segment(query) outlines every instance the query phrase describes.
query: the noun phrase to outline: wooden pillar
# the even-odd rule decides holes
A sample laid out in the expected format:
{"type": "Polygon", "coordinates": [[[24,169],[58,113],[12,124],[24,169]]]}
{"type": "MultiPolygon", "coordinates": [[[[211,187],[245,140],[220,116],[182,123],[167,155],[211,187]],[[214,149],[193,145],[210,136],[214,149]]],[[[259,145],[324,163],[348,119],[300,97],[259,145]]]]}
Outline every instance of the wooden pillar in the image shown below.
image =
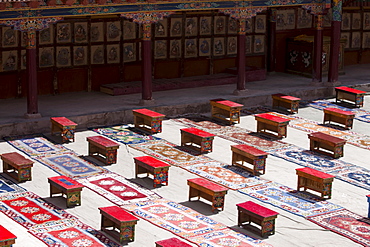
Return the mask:
{"type": "Polygon", "coordinates": [[[275,72],[276,68],[276,9],[270,8],[268,14],[269,14],[268,31],[268,50],[267,54],[268,58],[267,65],[267,71],[270,72],[275,72]]]}
{"type": "Polygon", "coordinates": [[[334,84],[338,82],[340,54],[340,39],[341,25],[341,21],[332,21],[331,35],[330,48],[329,67],[328,76],[328,82],[330,82],[334,84]]]}
{"type": "Polygon", "coordinates": [[[315,27],[314,42],[313,61],[312,82],[316,83],[318,82],[322,82],[322,59],[323,39],[323,27],[322,29],[323,23],[323,16],[320,14],[314,16],[315,18],[315,27]]]}
{"type": "Polygon", "coordinates": [[[246,24],[246,19],[238,19],[238,25],[237,46],[237,73],[238,71],[237,78],[237,87],[235,91],[234,92],[235,95],[240,95],[246,92],[245,83],[246,79],[245,66],[246,65],[245,56],[246,50],[245,52],[246,32],[245,26],[246,24]]]}
{"type": "Polygon", "coordinates": [[[141,53],[142,59],[142,98],[141,103],[144,104],[152,100],[152,59],[151,38],[151,23],[143,23],[142,26],[143,30],[142,49],[141,53]]]}
{"type": "Polygon", "coordinates": [[[37,75],[37,68],[36,39],[36,30],[28,30],[27,33],[26,59],[26,65],[27,63],[26,72],[28,77],[27,92],[27,112],[25,115],[26,118],[37,118],[42,116],[38,112],[38,98],[37,75]]]}

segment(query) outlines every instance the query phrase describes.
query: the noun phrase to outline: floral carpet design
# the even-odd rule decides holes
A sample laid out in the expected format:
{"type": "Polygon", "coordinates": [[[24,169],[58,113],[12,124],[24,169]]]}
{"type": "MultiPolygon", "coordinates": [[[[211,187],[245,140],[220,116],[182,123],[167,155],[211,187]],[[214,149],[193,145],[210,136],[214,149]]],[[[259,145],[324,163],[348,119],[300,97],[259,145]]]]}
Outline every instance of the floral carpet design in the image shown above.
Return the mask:
{"type": "Polygon", "coordinates": [[[30,137],[28,138],[23,138],[14,140],[12,139],[8,139],[8,143],[10,144],[21,151],[31,156],[36,156],[40,155],[51,154],[67,152],[72,152],[66,148],[62,145],[56,144],[54,144],[43,137],[30,137]]]}
{"type": "Polygon", "coordinates": [[[128,181],[124,177],[114,173],[105,174],[94,176],[88,178],[78,179],[77,181],[85,186],[101,195],[109,200],[115,204],[120,206],[126,204],[143,201],[151,200],[160,198],[160,196],[149,190],[128,181]]]}
{"type": "Polygon", "coordinates": [[[339,210],[318,215],[310,217],[307,219],[323,227],[346,237],[364,246],[370,246],[370,220],[367,218],[356,214],[352,212],[345,209],[341,209],[343,210],[339,210]]]}
{"type": "Polygon", "coordinates": [[[20,186],[13,182],[9,179],[4,176],[0,175],[0,194],[5,193],[16,193],[25,192],[26,190],[20,186]]]}
{"type": "Polygon", "coordinates": [[[293,189],[278,183],[272,182],[267,184],[259,185],[239,190],[238,191],[251,197],[280,208],[285,210],[289,212],[300,216],[305,217],[316,215],[322,213],[340,209],[343,207],[333,204],[327,201],[323,201],[317,196],[303,192],[299,192],[293,189]]]}

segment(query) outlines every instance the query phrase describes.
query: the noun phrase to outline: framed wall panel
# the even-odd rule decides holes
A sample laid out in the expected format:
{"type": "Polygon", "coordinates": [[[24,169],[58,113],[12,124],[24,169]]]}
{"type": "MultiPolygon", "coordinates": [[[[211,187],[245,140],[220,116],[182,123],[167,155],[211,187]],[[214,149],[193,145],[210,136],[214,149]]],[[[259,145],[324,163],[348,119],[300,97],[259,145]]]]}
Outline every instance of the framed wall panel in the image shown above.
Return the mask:
{"type": "Polygon", "coordinates": [[[210,56],[211,52],[211,38],[200,38],[199,41],[199,56],[210,56]]]}
{"type": "Polygon", "coordinates": [[[312,26],[312,16],[307,10],[300,8],[298,8],[297,17],[297,28],[311,28],[312,26]]]}
{"type": "Polygon", "coordinates": [[[370,48],[370,32],[363,32],[363,37],[362,48],[370,48]]]}
{"type": "Polygon", "coordinates": [[[214,34],[225,34],[226,32],[226,16],[215,16],[214,19],[214,34]]]}
{"type": "Polygon", "coordinates": [[[14,47],[18,46],[18,37],[17,32],[10,27],[2,27],[2,46],[5,48],[10,47],[14,47]]]}
{"type": "Polygon", "coordinates": [[[91,64],[104,64],[104,46],[102,45],[94,45],[96,46],[91,46],[91,59],[90,57],[91,64]]]}
{"type": "Polygon", "coordinates": [[[186,58],[197,57],[197,40],[195,39],[185,39],[184,57],[186,58]]]}
{"type": "Polygon", "coordinates": [[[27,46],[28,38],[28,33],[26,32],[20,32],[21,46],[21,47],[25,48],[27,46]]]}
{"type": "Polygon", "coordinates": [[[136,30],[136,25],[135,23],[128,20],[124,20],[123,23],[123,39],[125,40],[134,39],[136,38],[137,28],[136,30]]]}
{"type": "Polygon", "coordinates": [[[88,36],[87,27],[87,22],[76,22],[78,23],[74,23],[74,42],[79,43],[85,43],[89,40],[87,40],[88,36]]]}
{"type": "Polygon", "coordinates": [[[74,46],[73,49],[73,65],[78,66],[88,65],[87,64],[87,57],[88,55],[87,50],[87,46],[74,46]]]}
{"type": "Polygon", "coordinates": [[[71,24],[69,23],[57,23],[56,28],[56,39],[58,43],[67,43],[71,42],[71,24]]]}
{"type": "Polygon", "coordinates": [[[201,35],[211,35],[211,25],[212,17],[208,16],[204,16],[206,17],[200,17],[199,24],[200,22],[199,33],[201,35]]]}
{"type": "Polygon", "coordinates": [[[168,27],[167,23],[167,19],[162,19],[164,20],[161,20],[156,23],[155,24],[155,37],[167,37],[167,31],[168,27]]]}
{"type": "Polygon", "coordinates": [[[370,30],[370,12],[364,12],[363,25],[363,30],[370,30]]]}
{"type": "Polygon", "coordinates": [[[250,19],[246,19],[246,25],[245,23],[246,27],[245,25],[246,31],[246,33],[252,33],[253,31],[253,23],[254,23],[252,18],[248,18],[250,19]]]}
{"type": "Polygon", "coordinates": [[[344,48],[347,49],[345,48],[350,48],[351,41],[350,32],[341,32],[341,39],[345,39],[346,40],[345,43],[344,48]]]}
{"type": "Polygon", "coordinates": [[[16,50],[13,50],[9,51],[3,51],[2,54],[2,61],[1,70],[4,71],[13,71],[18,69],[18,51],[16,50]]]}
{"type": "Polygon", "coordinates": [[[123,61],[126,62],[131,62],[136,61],[136,47],[135,43],[124,43],[123,48],[123,61]]]}
{"type": "Polygon", "coordinates": [[[155,41],[154,54],[154,58],[157,59],[163,59],[167,58],[167,40],[157,40],[155,41]]]}
{"type": "Polygon", "coordinates": [[[198,27],[197,17],[193,17],[191,18],[186,18],[185,23],[185,36],[196,36],[198,34],[197,25],[198,27]]]}
{"type": "Polygon", "coordinates": [[[238,28],[238,21],[236,19],[229,17],[228,20],[228,34],[237,34],[238,28]]]}
{"type": "Polygon", "coordinates": [[[362,25],[361,17],[361,13],[352,13],[352,30],[357,30],[361,29],[361,23],[362,25]]]}
{"type": "Polygon", "coordinates": [[[341,29],[344,30],[350,30],[351,28],[351,13],[344,12],[346,13],[342,13],[342,24],[341,29]]]}
{"type": "Polygon", "coordinates": [[[90,34],[91,43],[92,42],[103,42],[104,40],[104,35],[103,22],[93,22],[95,23],[91,23],[90,34]]]}
{"type": "Polygon", "coordinates": [[[53,42],[54,32],[53,34],[54,26],[52,25],[50,25],[50,27],[46,29],[42,30],[38,32],[39,36],[39,45],[45,45],[52,44],[53,42]]]}
{"type": "Polygon", "coordinates": [[[214,38],[213,55],[216,56],[221,56],[225,55],[225,38],[221,37],[223,38],[214,38]]]}
{"type": "Polygon", "coordinates": [[[40,47],[39,50],[39,67],[42,68],[51,67],[55,65],[54,60],[54,47],[40,47]]]}
{"type": "Polygon", "coordinates": [[[182,18],[172,18],[170,19],[171,21],[170,36],[173,37],[181,37],[182,35],[182,29],[183,27],[182,22],[182,18]]]}
{"type": "Polygon", "coordinates": [[[246,39],[245,43],[246,41],[245,50],[247,55],[252,53],[252,35],[246,35],[246,39]]]}
{"type": "Polygon", "coordinates": [[[170,58],[180,58],[181,56],[181,40],[171,40],[170,43],[170,58]]]}
{"type": "Polygon", "coordinates": [[[70,47],[68,46],[64,47],[57,47],[56,50],[56,66],[59,67],[66,67],[71,66],[71,56],[70,47]]]}
{"type": "Polygon", "coordinates": [[[361,46],[362,41],[361,38],[361,33],[359,32],[352,32],[351,48],[360,48],[361,46]]]}
{"type": "Polygon", "coordinates": [[[263,53],[265,50],[265,36],[263,35],[255,35],[254,37],[253,48],[253,52],[256,53],[263,53]]]}
{"type": "Polygon", "coordinates": [[[21,69],[24,70],[26,69],[27,61],[26,50],[24,49],[22,50],[21,51],[21,59],[20,57],[21,61],[21,69]]]}
{"type": "Polygon", "coordinates": [[[294,29],[295,27],[295,9],[287,9],[285,10],[277,10],[277,14],[276,27],[277,30],[285,30],[294,29]]]}
{"type": "Polygon", "coordinates": [[[237,54],[237,37],[233,37],[235,36],[231,37],[228,37],[227,40],[227,55],[233,55],[237,54]]]}
{"type": "Polygon", "coordinates": [[[120,21],[116,21],[112,22],[107,22],[106,25],[106,33],[107,41],[120,41],[121,31],[120,21]]]}
{"type": "Polygon", "coordinates": [[[118,63],[120,62],[120,48],[119,44],[113,44],[111,45],[107,45],[106,50],[107,63],[109,64],[118,63]]]}
{"type": "Polygon", "coordinates": [[[257,15],[255,18],[255,33],[265,33],[266,31],[266,15],[257,15]]]}

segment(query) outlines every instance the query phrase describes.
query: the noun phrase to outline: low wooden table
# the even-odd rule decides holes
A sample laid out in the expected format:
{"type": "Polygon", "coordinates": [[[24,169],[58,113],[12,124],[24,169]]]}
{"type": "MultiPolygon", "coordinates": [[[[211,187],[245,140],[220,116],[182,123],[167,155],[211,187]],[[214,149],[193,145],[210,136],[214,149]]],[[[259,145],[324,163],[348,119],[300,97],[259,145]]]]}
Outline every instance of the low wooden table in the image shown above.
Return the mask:
{"type": "Polygon", "coordinates": [[[301,99],[291,96],[279,93],[277,94],[272,94],[273,106],[274,107],[281,107],[285,108],[292,113],[298,113],[299,103],[301,99]]]}
{"type": "Polygon", "coordinates": [[[228,100],[222,99],[212,99],[211,101],[210,99],[212,117],[226,121],[230,124],[236,123],[240,123],[240,112],[243,106],[244,105],[240,104],[228,100]]]}
{"type": "Polygon", "coordinates": [[[325,173],[308,167],[304,167],[306,168],[298,168],[296,169],[296,173],[298,176],[298,180],[297,191],[298,191],[303,187],[305,192],[307,188],[315,191],[321,193],[321,198],[324,199],[327,195],[329,200],[331,197],[332,185],[333,179],[334,181],[334,176],[325,173]]]}
{"type": "Polygon", "coordinates": [[[32,180],[32,174],[31,170],[34,162],[24,157],[20,154],[16,152],[10,152],[12,153],[7,153],[1,154],[1,158],[3,161],[3,172],[7,174],[15,179],[19,182],[30,181],[32,180]]]}
{"type": "Polygon", "coordinates": [[[181,133],[181,146],[190,146],[201,153],[210,152],[212,152],[212,148],[213,140],[215,135],[212,134],[201,130],[196,128],[187,128],[183,129],[180,129],[181,133]],[[192,145],[194,144],[198,145],[196,146],[192,145]],[[189,144],[186,143],[191,143],[189,144]]]}
{"type": "Polygon", "coordinates": [[[139,219],[125,210],[117,206],[109,206],[107,207],[101,207],[99,208],[101,215],[101,230],[109,234],[118,239],[120,243],[127,241],[134,241],[135,233],[135,226],[139,219]],[[119,231],[117,233],[116,229],[119,231]]]}
{"type": "Polygon", "coordinates": [[[212,202],[212,212],[216,209],[222,208],[220,209],[223,210],[224,208],[224,200],[225,196],[227,193],[228,189],[225,187],[215,183],[203,178],[195,178],[193,179],[189,179],[188,178],[187,183],[189,186],[189,200],[194,197],[198,197],[198,201],[199,200],[201,196],[203,198],[211,202],[212,202]]]}
{"type": "Polygon", "coordinates": [[[269,235],[273,235],[275,232],[275,220],[277,217],[278,213],[265,207],[255,203],[251,201],[247,201],[247,202],[236,204],[238,211],[238,226],[243,227],[247,226],[250,230],[255,231],[263,237],[265,237],[269,235]],[[262,228],[257,230],[257,229],[250,224],[255,223],[262,228]],[[243,225],[246,221],[247,225],[243,225]]]}
{"type": "Polygon", "coordinates": [[[324,124],[327,122],[334,122],[342,124],[348,129],[352,128],[355,115],[353,112],[348,111],[344,111],[337,108],[325,108],[324,111],[324,118],[323,122],[324,124]]]}
{"type": "Polygon", "coordinates": [[[257,132],[259,133],[263,133],[275,136],[275,137],[282,138],[287,136],[287,127],[289,123],[289,120],[284,118],[279,117],[271,114],[265,113],[261,113],[263,114],[257,114],[255,115],[255,119],[257,122],[257,132]],[[269,132],[265,132],[268,130],[277,133],[277,136],[269,132]]]}
{"type": "Polygon", "coordinates": [[[52,177],[48,178],[48,182],[50,185],[50,197],[51,197],[56,194],[62,194],[62,196],[66,195],[66,205],[68,208],[79,205],[80,207],[81,203],[81,193],[82,189],[84,186],[83,185],[68,177],[64,176],[55,176],[57,177],[52,177]]]}
{"type": "Polygon", "coordinates": [[[337,87],[335,88],[336,94],[336,102],[346,100],[351,102],[354,103],[355,107],[363,107],[364,100],[364,96],[366,93],[366,91],[363,91],[352,88],[341,86],[342,87],[337,87]]]}
{"type": "Polygon", "coordinates": [[[164,119],[165,115],[146,109],[138,109],[136,110],[132,110],[134,117],[134,124],[136,128],[144,130],[149,132],[152,134],[158,133],[162,132],[162,120],[164,119]]]}
{"type": "Polygon", "coordinates": [[[343,157],[344,153],[343,151],[346,140],[320,132],[317,132],[308,134],[310,141],[310,149],[311,151],[315,151],[323,154],[331,156],[334,158],[338,158],[343,157]],[[332,151],[332,154],[331,152],[327,151],[332,151]],[[320,150],[323,149],[325,150],[320,150]]]}
{"type": "Polygon", "coordinates": [[[63,142],[74,141],[74,135],[75,129],[78,124],[75,123],[67,118],[63,117],[51,117],[51,133],[53,136],[54,132],[60,132],[62,137],[62,140],[63,142]]]}
{"type": "Polygon", "coordinates": [[[119,147],[119,144],[105,137],[101,136],[93,136],[91,137],[87,137],[87,140],[89,144],[88,149],[89,147],[89,155],[98,159],[105,163],[107,165],[113,164],[117,162],[117,151],[119,147]]]}
{"type": "Polygon", "coordinates": [[[15,245],[15,239],[18,237],[16,236],[4,227],[1,224],[0,226],[0,246],[5,247],[11,247],[14,243],[15,245]]]}
{"type": "Polygon", "coordinates": [[[134,157],[134,161],[136,166],[135,174],[137,179],[139,173],[140,174],[147,173],[147,177],[149,174],[153,175],[153,186],[155,187],[158,185],[163,184],[168,185],[168,172],[170,165],[150,156],[142,156],[140,157],[134,157]]]}
{"type": "Polygon", "coordinates": [[[165,240],[155,241],[156,247],[192,247],[192,246],[186,243],[179,239],[174,237],[175,238],[170,238],[165,240]]]}
{"type": "Polygon", "coordinates": [[[253,173],[254,177],[258,172],[258,171],[262,171],[262,174],[265,174],[265,166],[266,160],[268,153],[265,152],[256,148],[243,144],[239,144],[241,145],[231,145],[232,155],[232,165],[235,165],[247,170],[252,173],[253,173]],[[244,161],[248,163],[253,165],[253,169],[252,169],[248,167],[244,166],[244,161]]]}

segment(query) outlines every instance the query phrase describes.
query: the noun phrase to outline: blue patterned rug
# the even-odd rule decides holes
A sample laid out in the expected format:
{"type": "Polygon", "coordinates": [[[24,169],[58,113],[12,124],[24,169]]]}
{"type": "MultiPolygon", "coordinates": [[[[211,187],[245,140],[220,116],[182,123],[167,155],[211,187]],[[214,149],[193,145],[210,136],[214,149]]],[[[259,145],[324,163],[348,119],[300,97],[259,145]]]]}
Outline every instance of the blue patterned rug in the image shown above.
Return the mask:
{"type": "Polygon", "coordinates": [[[140,134],[130,130],[128,125],[123,125],[121,126],[115,126],[111,127],[101,128],[91,129],[94,131],[100,134],[110,138],[114,140],[127,145],[128,144],[137,144],[150,141],[153,140],[159,140],[162,138],[155,137],[150,135],[140,134]]]}
{"type": "Polygon", "coordinates": [[[298,192],[295,190],[284,185],[273,182],[242,189],[238,191],[251,197],[285,210],[291,213],[295,214],[299,216],[306,217],[341,209],[342,207],[338,205],[333,204],[327,201],[323,201],[318,197],[314,195],[302,192],[298,192]]]}
{"type": "Polygon", "coordinates": [[[0,193],[16,193],[25,192],[26,190],[20,186],[16,184],[9,179],[4,176],[0,175],[0,193]]]}
{"type": "Polygon", "coordinates": [[[366,122],[370,122],[370,112],[359,108],[350,108],[338,105],[339,104],[335,104],[335,102],[331,102],[327,100],[318,100],[316,101],[315,101],[308,103],[308,106],[318,109],[322,110],[329,107],[336,108],[345,111],[349,111],[355,113],[355,119],[366,122]]]}
{"type": "Polygon", "coordinates": [[[41,163],[47,166],[60,174],[71,177],[83,177],[95,175],[103,173],[108,172],[108,170],[99,167],[79,157],[72,153],[66,153],[62,154],[53,154],[37,157],[33,157],[41,163]]]}

